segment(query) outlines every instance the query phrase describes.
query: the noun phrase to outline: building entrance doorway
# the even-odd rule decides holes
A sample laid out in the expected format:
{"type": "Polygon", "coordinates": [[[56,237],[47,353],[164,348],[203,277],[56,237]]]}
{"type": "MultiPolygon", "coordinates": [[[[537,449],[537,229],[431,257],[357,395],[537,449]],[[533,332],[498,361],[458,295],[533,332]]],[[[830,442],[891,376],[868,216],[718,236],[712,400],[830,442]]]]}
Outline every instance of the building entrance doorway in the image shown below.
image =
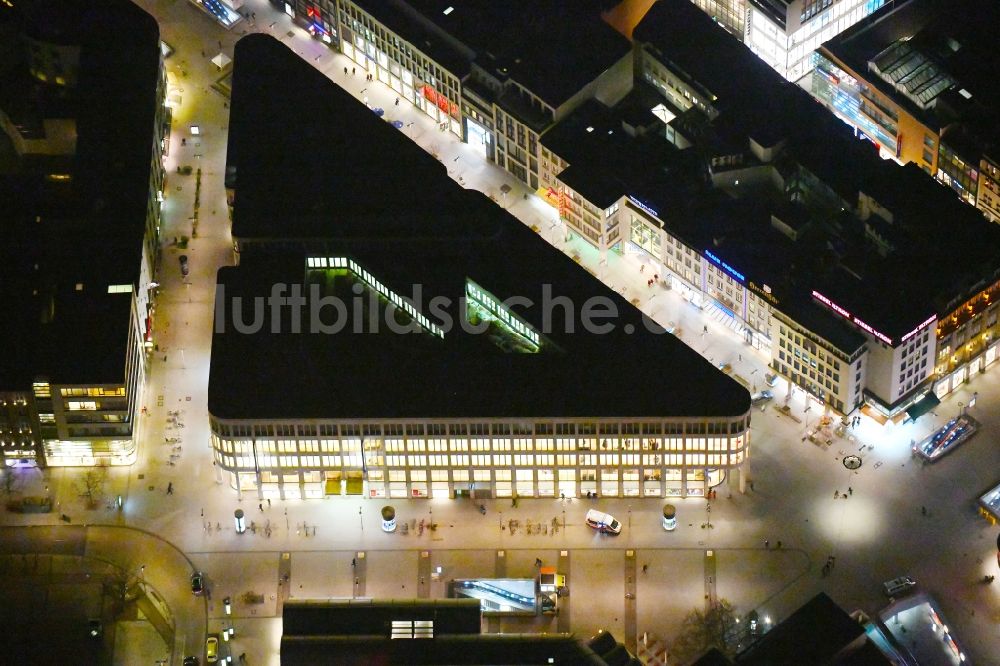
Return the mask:
{"type": "Polygon", "coordinates": [[[489,159],[490,147],[492,138],[488,130],[483,126],[470,118],[466,118],[467,136],[467,142],[477,153],[482,159],[489,159]]]}

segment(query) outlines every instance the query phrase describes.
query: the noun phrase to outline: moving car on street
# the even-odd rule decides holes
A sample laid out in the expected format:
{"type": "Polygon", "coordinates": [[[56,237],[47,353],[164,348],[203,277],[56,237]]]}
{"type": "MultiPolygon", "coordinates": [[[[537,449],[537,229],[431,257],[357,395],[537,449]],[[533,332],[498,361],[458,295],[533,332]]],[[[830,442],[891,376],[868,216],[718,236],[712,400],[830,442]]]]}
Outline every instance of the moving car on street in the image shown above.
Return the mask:
{"type": "Polygon", "coordinates": [[[218,662],[218,647],[219,641],[216,636],[208,636],[206,643],[206,663],[212,664],[218,662]]]}
{"type": "Polygon", "coordinates": [[[191,589],[193,594],[200,595],[204,592],[204,581],[202,572],[196,570],[191,577],[191,589]]]}

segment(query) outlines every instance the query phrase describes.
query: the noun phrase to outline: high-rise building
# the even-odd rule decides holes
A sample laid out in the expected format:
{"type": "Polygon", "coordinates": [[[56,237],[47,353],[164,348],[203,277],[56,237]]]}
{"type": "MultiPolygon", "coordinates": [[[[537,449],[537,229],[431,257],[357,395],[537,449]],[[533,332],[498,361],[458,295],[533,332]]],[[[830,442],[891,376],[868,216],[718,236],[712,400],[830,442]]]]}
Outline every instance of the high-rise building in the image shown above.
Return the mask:
{"type": "Polygon", "coordinates": [[[744,41],[751,50],[783,76],[795,82],[808,74],[812,67],[812,53],[823,43],[883,6],[888,0],[690,0],[732,34],[744,41]]]}
{"type": "Polygon", "coordinates": [[[152,281],[156,266],[163,182],[162,153],[170,115],[163,102],[166,88],[156,21],[132,3],[117,0],[95,4],[68,0],[57,2],[20,2],[0,7],[0,43],[5,52],[0,67],[0,220],[6,240],[0,251],[0,299],[7,317],[0,346],[0,445],[5,461],[26,460],[42,465],[128,464],[135,459],[134,423],[146,370],[146,345],[152,346],[152,281]]]}

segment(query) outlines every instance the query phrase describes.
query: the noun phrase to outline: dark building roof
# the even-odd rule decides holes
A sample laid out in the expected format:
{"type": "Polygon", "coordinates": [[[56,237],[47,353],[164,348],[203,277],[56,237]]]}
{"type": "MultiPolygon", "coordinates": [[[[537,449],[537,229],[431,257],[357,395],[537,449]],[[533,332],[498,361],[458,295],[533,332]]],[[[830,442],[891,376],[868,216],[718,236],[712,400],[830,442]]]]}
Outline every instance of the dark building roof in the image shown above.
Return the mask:
{"type": "Polygon", "coordinates": [[[0,297],[7,319],[0,335],[0,348],[18,351],[0,356],[0,388],[29,387],[35,376],[44,375],[53,383],[121,383],[125,378],[131,302],[128,294],[108,294],[108,285],[138,285],[153,155],[159,64],[159,33],[155,19],[132,3],[120,0],[98,3],[62,1],[55,24],[35,26],[32,17],[48,21],[52,8],[43,2],[19,3],[5,18],[9,28],[30,33],[37,39],[64,45],[69,39],[80,48],[78,84],[71,90],[43,84],[27,75],[28,63],[23,51],[0,72],[0,105],[17,125],[42,127],[41,119],[69,117],[75,119],[76,154],[61,160],[39,160],[26,155],[15,168],[0,177],[0,223],[6,239],[0,250],[0,297]],[[45,103],[54,95],[63,101],[56,106],[45,103]],[[71,22],[72,32],[62,29],[71,22]],[[55,110],[71,110],[68,116],[55,110]]]}
{"type": "MultiPolygon", "coordinates": [[[[306,257],[350,257],[390,290],[409,298],[416,283],[423,289],[422,313],[443,321],[426,305],[433,296],[451,299],[442,311],[456,324],[440,338],[430,333],[402,335],[384,329],[376,335],[345,330],[333,336],[270,332],[270,326],[251,335],[215,328],[209,392],[210,412],[222,418],[363,418],[607,416],[739,416],[749,409],[749,393],[692,350],[644,319],[639,311],[480,193],[462,188],[444,175],[438,162],[421,151],[398,151],[399,132],[382,121],[364,124],[371,114],[349,96],[320,91],[313,106],[296,105],[301,115],[327,128],[320,137],[312,136],[311,155],[302,155],[296,141],[263,142],[269,149],[254,148],[254,161],[239,160],[233,230],[252,219],[254,236],[271,240],[242,255],[240,266],[220,270],[218,284],[225,293],[225,308],[218,313],[232,323],[234,296],[247,303],[270,294],[274,283],[317,285],[316,295],[353,297],[355,277],[306,267],[306,257]],[[534,305],[512,308],[523,322],[544,334],[540,353],[504,353],[494,337],[466,332],[457,324],[467,317],[460,300],[466,293],[469,278],[498,299],[525,297],[534,305]],[[345,193],[334,177],[308,192],[315,200],[343,202],[350,214],[324,209],[324,226],[302,234],[299,213],[312,225],[311,210],[292,204],[288,210],[274,207],[273,200],[291,201],[303,180],[314,183],[312,155],[326,155],[364,131],[365,140],[352,146],[349,163],[372,169],[384,168],[382,182],[345,193]],[[620,313],[608,334],[587,333],[580,325],[582,307],[598,297],[620,313]],[[266,196],[242,191],[247,184],[270,183],[266,196]],[[643,364],[622,368],[621,354],[644,359],[643,364]],[[570,299],[572,312],[560,305],[543,307],[561,295],[570,299]],[[295,245],[291,240],[314,234],[323,238],[295,245]],[[244,380],[259,376],[266,389],[244,380]],[[285,170],[298,175],[283,186],[285,170]],[[407,171],[406,179],[394,176],[394,171],[407,171]]],[[[245,157],[248,143],[278,132],[285,120],[240,105],[270,107],[269,98],[288,100],[312,68],[270,37],[252,35],[237,43],[235,72],[269,69],[257,60],[286,65],[259,82],[270,95],[233,95],[233,115],[265,120],[255,131],[230,134],[230,151],[245,157]]],[[[308,308],[303,309],[301,322],[308,331],[308,308]]],[[[352,325],[364,323],[349,311],[352,325]]]]}
{"type": "Polygon", "coordinates": [[[865,633],[863,627],[838,606],[824,593],[820,593],[782,622],[771,629],[749,648],[737,656],[736,663],[742,666],[800,666],[804,664],[819,666],[838,663],[837,658],[865,633]]]}
{"type": "Polygon", "coordinates": [[[267,35],[256,34],[237,41],[234,60],[251,65],[234,68],[225,185],[236,190],[232,234],[241,241],[274,237],[278,226],[284,239],[324,238],[346,220],[361,226],[377,221],[383,230],[390,223],[399,234],[450,237],[461,234],[464,215],[447,180],[445,166],[432,160],[414,143],[313,67],[306,66],[295,53],[267,35]],[[432,210],[436,223],[431,230],[425,220],[432,210]],[[288,117],[288,109],[297,109],[294,122],[288,117]],[[392,195],[398,192],[412,193],[413,198],[392,195]],[[409,168],[419,162],[420,170],[409,168]]]}
{"type": "Polygon", "coordinates": [[[403,600],[290,600],[283,605],[283,633],[281,643],[281,662],[284,666],[309,665],[425,664],[429,665],[548,664],[607,666],[613,662],[606,661],[571,634],[480,634],[480,602],[476,599],[403,600]],[[432,622],[433,638],[402,638],[399,633],[405,629],[397,625],[394,632],[393,622],[415,622],[432,622]]]}
{"type": "Polygon", "coordinates": [[[733,662],[720,651],[716,648],[711,648],[711,649],[690,665],[691,666],[732,666],[733,662]]]}
{"type": "MultiPolygon", "coordinates": [[[[396,32],[422,50],[421,35],[426,33],[430,24],[475,54],[475,62],[500,80],[511,78],[556,108],[582,89],[631,50],[629,42],[601,19],[601,11],[610,4],[604,0],[578,0],[570,10],[560,3],[540,3],[529,0],[509,0],[502,2],[487,0],[467,0],[460,2],[445,0],[360,0],[358,4],[374,15],[385,18],[396,32]]],[[[452,70],[460,79],[465,72],[452,70]]]]}

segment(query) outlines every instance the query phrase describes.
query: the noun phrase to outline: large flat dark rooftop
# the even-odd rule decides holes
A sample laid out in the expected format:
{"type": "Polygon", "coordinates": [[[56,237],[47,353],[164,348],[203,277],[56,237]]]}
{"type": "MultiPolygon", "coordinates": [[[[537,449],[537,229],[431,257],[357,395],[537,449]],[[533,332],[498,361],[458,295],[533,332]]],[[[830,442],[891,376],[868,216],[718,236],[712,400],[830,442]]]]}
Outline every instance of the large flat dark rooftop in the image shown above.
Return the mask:
{"type": "Polygon", "coordinates": [[[0,355],[0,377],[6,387],[29,387],[36,375],[47,375],[52,383],[119,383],[125,380],[131,297],[126,293],[108,294],[108,286],[138,284],[149,191],[159,65],[159,32],[155,19],[132,3],[122,0],[97,3],[63,0],[56,11],[44,2],[25,2],[4,14],[9,28],[48,41],[80,45],[78,85],[57,91],[29,76],[25,54],[5,68],[0,85],[0,108],[11,111],[14,123],[40,127],[42,118],[71,118],[75,121],[76,151],[67,158],[42,160],[27,156],[0,178],[0,224],[6,237],[0,250],[0,298],[7,318],[0,334],[0,347],[10,352],[0,355]],[[54,10],[61,14],[54,23],[33,24],[54,10]]]}
{"type": "Polygon", "coordinates": [[[480,634],[480,601],[475,599],[293,600],[284,605],[282,620],[281,660],[282,666],[307,665],[329,665],[360,666],[370,664],[478,665],[501,664],[564,664],[576,666],[609,666],[607,662],[572,634],[480,634]],[[434,638],[410,638],[400,634],[410,622],[424,622],[434,638]]]}
{"type": "MultiPolygon", "coordinates": [[[[242,257],[240,266],[220,270],[218,287],[225,291],[226,321],[232,322],[232,297],[267,297],[274,283],[316,285],[316,296],[352,297],[359,278],[340,270],[307,266],[307,257],[350,258],[390,291],[409,298],[418,283],[423,293],[422,313],[435,322],[444,320],[426,305],[434,296],[451,299],[443,310],[456,324],[441,337],[431,333],[355,332],[349,329],[333,335],[262,331],[243,335],[230,326],[214,335],[209,394],[210,412],[223,418],[405,418],[661,416],[739,416],[749,409],[749,393],[688,347],[644,318],[634,307],[479,192],[465,190],[448,178],[433,158],[417,150],[394,169],[408,171],[395,188],[361,188],[346,194],[334,179],[312,194],[326,201],[348,200],[352,216],[331,214],[316,241],[289,245],[298,236],[300,206],[282,214],[265,198],[241,194],[245,183],[271,182],[268,196],[282,200],[299,187],[299,179],[282,188],[278,170],[306,171],[313,164],[298,165],[295,141],[269,143],[270,153],[258,152],[252,170],[240,163],[234,216],[256,221],[255,237],[270,239],[242,257]],[[511,308],[524,324],[542,333],[539,353],[506,353],[491,336],[464,332],[457,323],[467,317],[459,302],[468,289],[468,279],[500,300],[520,296],[534,304],[511,308]],[[613,330],[605,334],[585,332],[580,325],[581,308],[596,297],[618,311],[613,330]],[[574,312],[553,306],[549,323],[543,311],[547,296],[565,296],[574,312]],[[413,205],[428,191],[436,192],[443,207],[413,205]],[[399,225],[387,211],[406,209],[409,223],[399,225]],[[643,363],[623,367],[621,358],[643,358],[643,363]],[[260,202],[269,215],[253,209],[260,202]]],[[[323,136],[335,145],[360,132],[355,125],[330,120],[352,117],[360,103],[348,96],[320,95],[321,107],[301,107],[302,114],[329,128],[323,136]]],[[[279,61],[288,48],[269,37],[252,36],[237,44],[235,69],[258,69],[256,58],[279,61]],[[250,39],[253,49],[240,47],[250,39]]],[[[390,125],[376,120],[350,157],[355,164],[378,162],[387,144],[399,134],[390,125]]],[[[304,76],[294,68],[313,69],[293,55],[273,80],[260,81],[274,98],[287,100],[284,87],[296,88],[304,76]]],[[[267,118],[256,109],[239,109],[238,104],[268,106],[270,101],[249,95],[233,100],[233,114],[267,118]]],[[[266,136],[284,123],[276,115],[257,130],[266,136]]],[[[334,152],[313,137],[315,154],[334,152]]],[[[230,149],[242,155],[245,147],[230,136],[230,149]]],[[[308,306],[299,315],[303,330],[308,330],[308,306]]],[[[353,324],[363,321],[349,307],[348,320],[353,324]]]]}

